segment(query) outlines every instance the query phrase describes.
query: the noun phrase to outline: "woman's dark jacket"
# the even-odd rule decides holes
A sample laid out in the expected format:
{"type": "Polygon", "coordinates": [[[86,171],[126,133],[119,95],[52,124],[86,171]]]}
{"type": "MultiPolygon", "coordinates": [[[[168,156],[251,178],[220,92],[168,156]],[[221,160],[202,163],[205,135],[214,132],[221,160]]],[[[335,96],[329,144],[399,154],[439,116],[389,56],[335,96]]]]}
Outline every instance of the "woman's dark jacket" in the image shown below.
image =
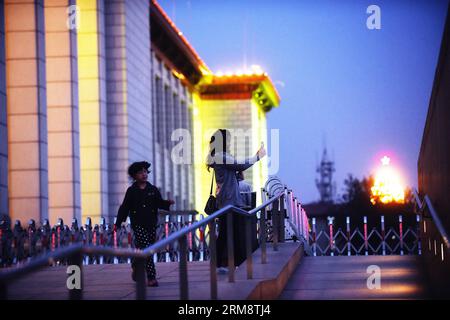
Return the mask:
{"type": "Polygon", "coordinates": [[[150,229],[157,225],[158,215],[158,208],[166,210],[169,210],[170,206],[170,202],[166,200],[163,200],[159,191],[155,186],[147,182],[146,188],[142,189],[135,183],[127,189],[123,202],[119,209],[115,225],[117,229],[120,229],[122,223],[130,216],[131,227],[139,226],[150,229]]]}

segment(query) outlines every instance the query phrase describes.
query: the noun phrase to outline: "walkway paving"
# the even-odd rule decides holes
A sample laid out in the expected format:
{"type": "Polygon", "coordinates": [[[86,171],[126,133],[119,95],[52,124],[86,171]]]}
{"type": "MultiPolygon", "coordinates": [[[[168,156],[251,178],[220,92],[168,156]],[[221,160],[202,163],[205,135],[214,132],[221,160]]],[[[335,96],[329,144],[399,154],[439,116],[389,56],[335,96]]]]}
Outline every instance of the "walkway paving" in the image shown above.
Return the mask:
{"type": "Polygon", "coordinates": [[[343,256],[327,257],[304,257],[293,274],[279,298],[288,300],[333,299],[419,299],[424,298],[426,294],[421,275],[420,262],[418,256],[343,256]],[[367,285],[369,274],[366,269],[373,264],[379,266],[381,271],[381,289],[369,289],[367,285]]]}
{"type": "MultiPolygon", "coordinates": [[[[261,262],[260,249],[253,254],[254,264],[254,276],[252,280],[247,280],[246,266],[245,262],[236,271],[234,283],[228,283],[228,275],[218,275],[218,293],[219,299],[235,300],[252,299],[272,299],[278,297],[298,263],[303,252],[303,247],[296,243],[284,243],[279,245],[279,251],[275,252],[268,246],[267,254],[268,263],[263,265],[261,262]]],[[[136,287],[131,278],[131,267],[127,264],[119,264],[117,265],[94,265],[84,266],[83,271],[84,282],[83,299],[127,300],[136,298],[136,287]]],[[[66,267],[49,267],[29,275],[11,284],[8,289],[8,299],[68,299],[68,291],[66,284],[66,267]]],[[[155,288],[147,288],[147,299],[179,300],[179,276],[178,263],[156,263],[157,276],[160,286],[155,288]]],[[[192,262],[188,265],[189,299],[210,299],[210,280],[209,262],[192,262]]]]}

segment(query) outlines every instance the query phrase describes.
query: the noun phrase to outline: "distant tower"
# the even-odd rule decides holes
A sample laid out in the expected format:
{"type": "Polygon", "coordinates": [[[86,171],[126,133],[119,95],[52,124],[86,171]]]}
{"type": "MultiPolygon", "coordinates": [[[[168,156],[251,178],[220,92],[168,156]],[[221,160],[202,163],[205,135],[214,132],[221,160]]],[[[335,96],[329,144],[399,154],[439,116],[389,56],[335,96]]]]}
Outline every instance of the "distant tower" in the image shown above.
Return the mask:
{"type": "Polygon", "coordinates": [[[329,203],[333,202],[335,190],[335,185],[332,179],[332,175],[335,170],[333,161],[328,160],[326,147],[325,147],[320,165],[316,168],[320,176],[316,181],[316,185],[319,191],[320,195],[320,201],[325,203],[329,203]]]}

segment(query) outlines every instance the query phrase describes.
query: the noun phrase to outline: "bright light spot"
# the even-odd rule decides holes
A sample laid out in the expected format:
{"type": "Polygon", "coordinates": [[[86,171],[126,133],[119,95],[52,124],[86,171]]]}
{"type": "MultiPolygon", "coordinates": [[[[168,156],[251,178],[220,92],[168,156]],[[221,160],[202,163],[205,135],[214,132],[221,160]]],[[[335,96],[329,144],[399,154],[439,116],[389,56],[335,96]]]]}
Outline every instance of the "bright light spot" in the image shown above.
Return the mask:
{"type": "Polygon", "coordinates": [[[267,76],[269,75],[265,72],[263,70],[259,65],[251,65],[250,68],[241,68],[239,69],[226,71],[225,73],[221,71],[216,72],[215,75],[219,77],[225,76],[229,77],[236,76],[242,77],[240,76],[260,76],[262,75],[267,76]]]}
{"type": "Polygon", "coordinates": [[[382,164],[375,176],[374,183],[371,189],[372,194],[371,198],[371,202],[374,204],[381,202],[382,203],[404,203],[404,187],[402,186],[400,177],[396,170],[390,166],[390,157],[384,156],[381,160],[382,164]]]}
{"type": "Polygon", "coordinates": [[[251,67],[250,67],[253,73],[254,74],[258,75],[262,75],[264,73],[262,68],[258,65],[251,65],[251,67]]]}
{"type": "Polygon", "coordinates": [[[390,161],[390,158],[386,156],[384,156],[381,160],[382,164],[385,165],[389,165],[390,161]]]}

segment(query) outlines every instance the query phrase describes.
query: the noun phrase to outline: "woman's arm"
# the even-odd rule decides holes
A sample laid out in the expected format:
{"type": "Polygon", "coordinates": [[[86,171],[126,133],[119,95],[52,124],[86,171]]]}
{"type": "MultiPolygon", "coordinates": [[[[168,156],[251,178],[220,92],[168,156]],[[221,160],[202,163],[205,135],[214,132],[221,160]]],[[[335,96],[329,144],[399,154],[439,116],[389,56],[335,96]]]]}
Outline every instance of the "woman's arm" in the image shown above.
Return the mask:
{"type": "Polygon", "coordinates": [[[223,154],[225,155],[217,155],[216,160],[216,162],[215,160],[216,165],[223,166],[227,169],[230,170],[239,171],[243,171],[249,168],[255,163],[260,160],[258,154],[250,158],[245,159],[243,162],[236,159],[228,154],[223,154]],[[217,157],[221,157],[221,159],[218,159],[217,157]]]}

